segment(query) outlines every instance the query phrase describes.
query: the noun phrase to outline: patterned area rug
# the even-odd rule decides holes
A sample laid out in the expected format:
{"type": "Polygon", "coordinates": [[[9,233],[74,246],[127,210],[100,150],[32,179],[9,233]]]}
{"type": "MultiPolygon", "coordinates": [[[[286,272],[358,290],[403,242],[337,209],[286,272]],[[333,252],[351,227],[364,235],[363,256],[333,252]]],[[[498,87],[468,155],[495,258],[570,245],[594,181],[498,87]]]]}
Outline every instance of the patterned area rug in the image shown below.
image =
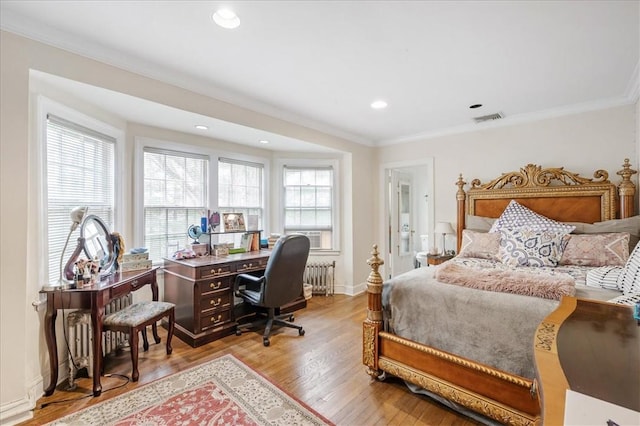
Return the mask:
{"type": "Polygon", "coordinates": [[[156,381],[122,395],[49,423],[49,425],[140,425],[146,426],[167,425],[329,425],[333,424],[302,403],[294,399],[237,359],[231,355],[226,355],[207,363],[156,381]]]}

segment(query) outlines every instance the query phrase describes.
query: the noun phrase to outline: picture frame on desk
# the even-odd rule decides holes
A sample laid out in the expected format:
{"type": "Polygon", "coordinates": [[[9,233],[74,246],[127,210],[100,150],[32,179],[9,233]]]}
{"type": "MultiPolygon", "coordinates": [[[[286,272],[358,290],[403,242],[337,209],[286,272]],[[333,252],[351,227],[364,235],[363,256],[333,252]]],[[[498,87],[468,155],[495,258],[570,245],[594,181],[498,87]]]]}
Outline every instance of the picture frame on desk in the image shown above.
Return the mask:
{"type": "Polygon", "coordinates": [[[243,213],[223,213],[223,224],[225,232],[232,231],[245,231],[246,229],[244,217],[243,213]]]}

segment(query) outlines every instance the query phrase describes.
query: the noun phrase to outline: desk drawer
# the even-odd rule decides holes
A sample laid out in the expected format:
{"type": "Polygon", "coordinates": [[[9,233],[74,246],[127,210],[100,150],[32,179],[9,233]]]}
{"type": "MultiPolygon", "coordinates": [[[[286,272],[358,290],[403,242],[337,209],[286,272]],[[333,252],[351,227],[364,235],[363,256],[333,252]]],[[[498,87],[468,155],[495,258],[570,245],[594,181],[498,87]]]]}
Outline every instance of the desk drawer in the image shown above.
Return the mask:
{"type": "Polygon", "coordinates": [[[236,263],[236,271],[239,273],[250,271],[259,270],[265,269],[269,258],[260,258],[258,259],[254,259],[246,261],[236,263]]]}
{"type": "Polygon", "coordinates": [[[202,315],[208,315],[215,311],[225,310],[229,310],[231,303],[231,293],[228,291],[220,291],[212,293],[206,297],[203,297],[200,302],[200,310],[202,315]]]}
{"type": "Polygon", "coordinates": [[[195,296],[196,298],[201,297],[205,297],[214,292],[222,290],[226,290],[228,291],[231,287],[233,281],[233,277],[229,276],[225,277],[221,277],[216,279],[211,279],[201,282],[197,283],[197,290],[195,296]]]}
{"type": "Polygon", "coordinates": [[[201,267],[197,268],[196,273],[196,279],[199,279],[213,277],[226,275],[232,272],[232,265],[228,263],[226,264],[221,264],[201,267]]]}
{"type": "Polygon", "coordinates": [[[231,317],[230,316],[231,311],[228,309],[224,311],[215,312],[205,315],[201,316],[201,327],[202,331],[212,328],[217,327],[230,322],[231,317]]]}

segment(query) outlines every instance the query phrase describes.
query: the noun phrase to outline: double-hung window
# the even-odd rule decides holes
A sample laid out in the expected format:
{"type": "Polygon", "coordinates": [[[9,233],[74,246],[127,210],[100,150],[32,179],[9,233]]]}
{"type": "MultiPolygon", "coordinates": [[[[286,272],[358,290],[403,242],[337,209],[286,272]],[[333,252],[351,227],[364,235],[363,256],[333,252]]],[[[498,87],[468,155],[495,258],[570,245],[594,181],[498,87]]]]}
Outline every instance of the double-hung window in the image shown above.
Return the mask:
{"type": "MultiPolygon", "coordinates": [[[[48,242],[47,247],[48,264],[46,280],[51,283],[56,282],[61,277],[61,257],[71,226],[70,212],[74,207],[84,206],[88,207],[87,214],[98,215],[112,230],[114,225],[114,214],[115,138],[48,113],[46,125],[46,147],[45,151],[46,173],[46,199],[47,203],[46,220],[48,242]]],[[[79,230],[75,230],[69,241],[75,242],[79,234],[79,230]]],[[[71,254],[67,249],[66,254],[71,254]]]]}
{"type": "Polygon", "coordinates": [[[308,236],[311,242],[311,249],[320,250],[330,250],[334,248],[334,170],[332,166],[320,167],[306,167],[284,166],[283,174],[284,194],[284,230],[285,234],[296,233],[302,233],[308,236]]]}
{"type": "Polygon", "coordinates": [[[220,157],[218,163],[218,207],[221,213],[243,213],[246,225],[253,226],[257,229],[263,229],[264,219],[263,194],[264,178],[264,164],[236,160],[220,157]]]}
{"type": "Polygon", "coordinates": [[[144,189],[144,244],[149,250],[149,258],[156,261],[171,255],[191,242],[186,234],[190,224],[200,224],[200,218],[207,213],[208,156],[145,147],[143,151],[144,189]]]}

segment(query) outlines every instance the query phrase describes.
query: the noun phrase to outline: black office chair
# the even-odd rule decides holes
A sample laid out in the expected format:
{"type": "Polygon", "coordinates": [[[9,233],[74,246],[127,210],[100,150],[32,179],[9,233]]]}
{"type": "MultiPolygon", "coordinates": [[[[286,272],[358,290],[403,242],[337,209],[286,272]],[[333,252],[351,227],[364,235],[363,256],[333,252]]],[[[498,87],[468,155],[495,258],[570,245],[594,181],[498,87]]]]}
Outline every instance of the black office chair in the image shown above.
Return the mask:
{"type": "Polygon", "coordinates": [[[263,336],[263,346],[269,346],[270,342],[269,338],[273,325],[279,325],[297,329],[301,336],[305,334],[304,328],[293,324],[283,319],[293,320],[293,314],[275,315],[276,310],[282,306],[300,297],[303,293],[303,277],[310,248],[310,240],[304,235],[294,234],[281,237],[276,243],[270,256],[263,276],[259,277],[247,274],[241,274],[237,275],[234,288],[235,295],[247,303],[257,308],[257,316],[266,315],[265,317],[251,323],[238,325],[236,334],[241,336],[242,328],[251,328],[259,325],[266,324],[263,336]]]}

